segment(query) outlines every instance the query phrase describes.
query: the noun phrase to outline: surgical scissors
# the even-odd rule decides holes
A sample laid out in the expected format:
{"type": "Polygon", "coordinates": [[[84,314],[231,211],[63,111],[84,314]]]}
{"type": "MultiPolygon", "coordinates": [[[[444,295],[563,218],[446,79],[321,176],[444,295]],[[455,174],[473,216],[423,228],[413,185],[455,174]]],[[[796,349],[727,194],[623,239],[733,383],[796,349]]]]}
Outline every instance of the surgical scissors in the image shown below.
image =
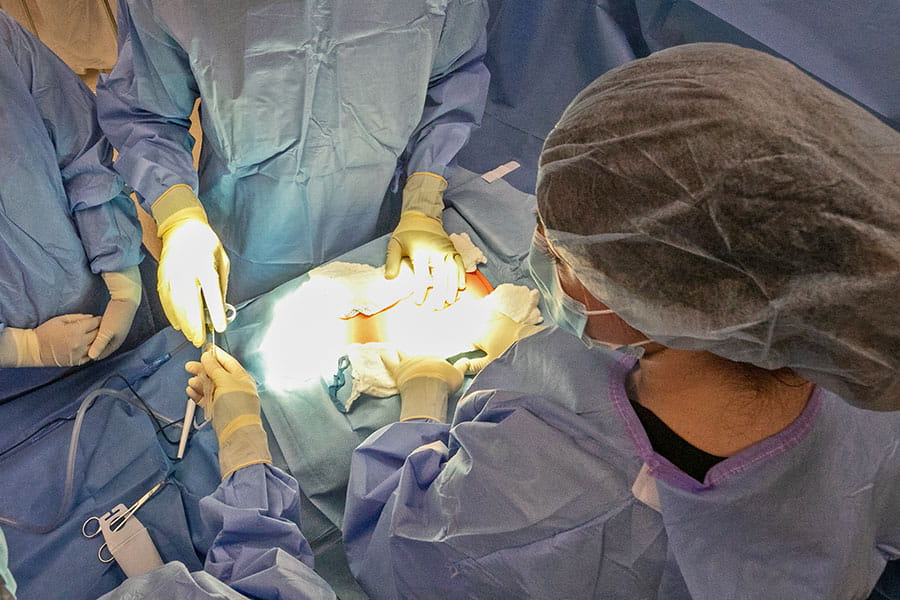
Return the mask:
{"type": "MultiPolygon", "coordinates": [[[[111,531],[119,531],[138,509],[150,499],[161,487],[165,485],[165,481],[160,481],[130,507],[120,504],[100,517],[92,516],[85,520],[82,527],[83,536],[88,539],[96,537],[106,528],[111,531]],[[96,529],[89,532],[89,527],[92,521],[96,521],[96,529]]],[[[103,563],[110,563],[115,559],[110,552],[108,559],[103,553],[105,548],[109,553],[109,545],[105,541],[98,551],[98,559],[103,563]]]]}

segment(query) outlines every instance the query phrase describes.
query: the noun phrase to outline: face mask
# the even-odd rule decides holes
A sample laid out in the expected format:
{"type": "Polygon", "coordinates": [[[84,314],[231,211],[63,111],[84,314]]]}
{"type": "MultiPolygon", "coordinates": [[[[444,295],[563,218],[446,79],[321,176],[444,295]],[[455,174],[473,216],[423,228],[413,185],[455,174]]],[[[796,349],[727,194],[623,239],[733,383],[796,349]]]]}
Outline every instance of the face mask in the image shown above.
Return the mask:
{"type": "Polygon", "coordinates": [[[547,311],[559,328],[570,333],[581,340],[587,348],[602,346],[639,357],[643,354],[643,345],[650,343],[649,339],[644,341],[625,345],[596,340],[585,333],[588,317],[598,315],[615,314],[612,309],[596,310],[588,310],[584,304],[565,293],[560,282],[556,266],[556,259],[547,246],[544,237],[535,232],[528,257],[529,269],[543,299],[547,311]]]}
{"type": "Polygon", "coordinates": [[[558,327],[581,339],[588,348],[592,347],[599,343],[588,336],[584,333],[588,317],[596,315],[613,314],[610,309],[592,311],[587,309],[583,303],[570,297],[563,291],[556,268],[556,259],[546,246],[546,242],[540,234],[535,233],[529,253],[528,260],[529,268],[532,276],[544,301],[545,307],[550,316],[558,327]]]}

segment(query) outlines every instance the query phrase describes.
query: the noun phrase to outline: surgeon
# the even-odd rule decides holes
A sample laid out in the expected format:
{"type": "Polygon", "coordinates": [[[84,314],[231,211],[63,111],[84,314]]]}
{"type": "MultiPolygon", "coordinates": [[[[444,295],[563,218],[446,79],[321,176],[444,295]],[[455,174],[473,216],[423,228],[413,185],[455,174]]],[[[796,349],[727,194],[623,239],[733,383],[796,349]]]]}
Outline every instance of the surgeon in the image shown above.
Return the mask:
{"type": "MultiPolygon", "coordinates": [[[[107,357],[122,345],[132,328],[141,300],[142,287],[139,272],[141,231],[133,201],[123,193],[123,183],[111,168],[112,150],[97,125],[94,95],[60,59],[4,12],[0,11],[0,123],[3,132],[0,147],[0,362],[0,367],[68,367],[107,357]]],[[[27,375],[0,369],[0,386],[5,392],[27,375]]],[[[132,333],[132,340],[153,330],[146,311],[132,333]]]]}
{"type": "MultiPolygon", "coordinates": [[[[890,562],[900,559],[900,377],[900,134],[779,58],[729,45],[697,44],[669,49],[609,72],[588,86],[568,107],[542,149],[537,190],[539,221],[529,258],[531,271],[557,327],[539,331],[514,343],[476,377],[449,425],[425,414],[372,433],[353,456],[343,532],[351,569],[371,598],[601,598],[606,599],[867,598],[890,562]]],[[[436,388],[452,392],[458,381],[415,356],[398,363],[406,380],[423,379],[400,394],[436,388]]]]}
{"type": "Polygon", "coordinates": [[[129,578],[117,588],[101,597],[105,600],[146,598],[156,600],[235,599],[290,600],[333,599],[335,595],[328,584],[314,572],[312,550],[298,527],[300,510],[299,489],[296,481],[289,475],[272,466],[266,436],[261,423],[259,399],[254,381],[234,359],[220,348],[214,347],[204,352],[200,362],[190,362],[185,366],[192,375],[187,391],[211,419],[219,444],[219,462],[223,481],[214,493],[200,501],[201,516],[208,527],[216,533],[202,572],[189,572],[183,563],[175,560],[142,575],[129,578]]]}
{"type": "Polygon", "coordinates": [[[314,2],[262,2],[243,3],[119,0],[119,58],[114,70],[97,85],[100,123],[121,156],[115,165],[155,219],[162,242],[158,283],[160,299],[169,321],[198,347],[204,341],[204,307],[217,331],[225,329],[223,297],[236,304],[248,299],[395,228],[387,250],[386,277],[396,277],[403,259],[410,260],[417,276],[419,300],[440,309],[465,285],[463,264],[441,224],[446,173],[483,112],[489,76],[485,66],[487,4],[485,0],[314,2]],[[193,169],[190,116],[199,97],[203,139],[199,170],[193,169]],[[405,181],[399,222],[391,188],[405,181]]]}

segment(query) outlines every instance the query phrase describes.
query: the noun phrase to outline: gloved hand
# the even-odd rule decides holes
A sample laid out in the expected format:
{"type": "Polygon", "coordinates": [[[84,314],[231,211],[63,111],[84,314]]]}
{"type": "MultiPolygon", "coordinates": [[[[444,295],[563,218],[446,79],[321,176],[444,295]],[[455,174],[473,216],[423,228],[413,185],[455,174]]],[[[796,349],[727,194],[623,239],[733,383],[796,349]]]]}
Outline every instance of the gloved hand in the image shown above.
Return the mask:
{"type": "Polygon", "coordinates": [[[391,237],[388,245],[385,269],[386,279],[394,279],[399,272],[401,260],[404,256],[410,259],[416,282],[415,300],[417,304],[423,304],[428,294],[431,307],[439,309],[456,301],[458,291],[466,288],[464,263],[441,224],[441,212],[443,208],[442,192],[447,188],[447,181],[435,174],[419,172],[409,176],[403,192],[403,207],[400,220],[391,237]]]}
{"type": "Polygon", "coordinates": [[[501,355],[515,342],[544,329],[544,326],[522,324],[515,321],[502,312],[494,311],[491,315],[483,332],[473,344],[476,348],[485,352],[486,356],[472,359],[462,358],[453,365],[467,374],[475,374],[479,372],[490,362],[501,355]]]}
{"type": "Polygon", "coordinates": [[[0,367],[28,367],[73,366],[80,365],[89,361],[88,350],[96,336],[102,318],[86,314],[68,314],[51,318],[34,329],[22,329],[6,327],[0,335],[0,367]]]}
{"type": "Polygon", "coordinates": [[[88,352],[89,357],[94,360],[105,358],[119,348],[129,333],[134,317],[140,303],[142,288],[139,269],[136,265],[117,272],[105,272],[101,275],[109,291],[110,299],[102,317],[99,330],[88,352]]]}
{"type": "Polygon", "coordinates": [[[262,425],[259,399],[254,381],[237,360],[219,347],[214,346],[203,352],[200,362],[192,361],[185,364],[185,369],[194,376],[188,382],[187,393],[210,417],[219,442],[219,463],[223,480],[232,472],[249,465],[272,462],[268,447],[267,437],[262,425]]]}
{"type": "Polygon", "coordinates": [[[459,388],[463,380],[462,372],[439,357],[411,357],[399,352],[382,351],[380,355],[385,367],[393,377],[400,391],[401,401],[400,421],[423,418],[432,419],[443,422],[447,420],[447,402],[449,395],[459,388]]]}
{"type": "Polygon", "coordinates": [[[220,240],[210,227],[200,201],[187,185],[176,185],[167,190],[150,208],[158,225],[158,235],[163,240],[158,272],[158,292],[163,309],[173,328],[181,331],[195,346],[200,347],[205,340],[204,300],[214,328],[218,332],[224,332],[226,325],[225,302],[230,262],[220,240]]]}

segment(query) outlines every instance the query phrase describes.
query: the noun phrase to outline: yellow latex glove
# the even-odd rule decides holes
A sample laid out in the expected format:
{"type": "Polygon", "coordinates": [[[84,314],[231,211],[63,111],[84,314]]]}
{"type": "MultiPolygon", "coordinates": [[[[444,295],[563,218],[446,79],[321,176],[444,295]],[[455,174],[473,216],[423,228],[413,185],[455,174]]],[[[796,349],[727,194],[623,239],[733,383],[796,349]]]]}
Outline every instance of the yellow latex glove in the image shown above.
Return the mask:
{"type": "Polygon", "coordinates": [[[466,288],[464,263],[442,225],[440,217],[443,206],[442,194],[448,183],[440,176],[429,173],[415,173],[408,178],[403,194],[403,207],[400,220],[389,241],[385,267],[386,279],[394,279],[399,273],[401,260],[406,256],[410,260],[416,283],[414,297],[417,304],[423,304],[428,295],[430,307],[439,309],[456,301],[458,291],[466,288]]]}
{"type": "Polygon", "coordinates": [[[29,367],[76,366],[89,362],[88,349],[96,337],[102,318],[86,314],[68,314],[51,318],[34,329],[22,329],[6,327],[0,335],[0,367],[29,367]]]}
{"type": "Polygon", "coordinates": [[[441,358],[435,357],[411,357],[399,352],[384,351],[379,354],[385,367],[395,380],[401,396],[401,408],[400,421],[425,418],[445,422],[446,418],[448,397],[459,388],[463,380],[462,372],[441,358]]]}
{"type": "Polygon", "coordinates": [[[101,275],[109,291],[110,299],[102,316],[98,332],[88,351],[89,357],[94,360],[102,359],[108,356],[120,347],[129,333],[134,317],[140,303],[142,288],[139,269],[136,265],[119,272],[106,272],[101,275]]]}
{"type": "Polygon", "coordinates": [[[230,262],[218,237],[210,227],[200,201],[187,185],[175,185],[162,195],[151,208],[162,244],[158,273],[158,290],[161,303],[167,318],[174,328],[181,331],[195,346],[200,347],[205,340],[204,300],[214,329],[222,333],[226,328],[225,302],[230,262]]]}
{"type": "Polygon", "coordinates": [[[486,356],[472,359],[462,358],[453,365],[467,374],[475,374],[479,372],[490,362],[501,355],[515,342],[544,329],[544,326],[530,325],[519,323],[509,317],[502,312],[494,311],[488,321],[484,331],[473,344],[476,348],[485,352],[486,356]]]}
{"type": "Polygon", "coordinates": [[[212,346],[202,354],[200,362],[192,361],[185,364],[185,369],[194,376],[188,380],[187,393],[210,417],[219,442],[219,463],[223,481],[232,472],[249,465],[272,462],[265,431],[262,426],[259,398],[254,380],[244,369],[236,359],[219,347],[212,346]]]}

